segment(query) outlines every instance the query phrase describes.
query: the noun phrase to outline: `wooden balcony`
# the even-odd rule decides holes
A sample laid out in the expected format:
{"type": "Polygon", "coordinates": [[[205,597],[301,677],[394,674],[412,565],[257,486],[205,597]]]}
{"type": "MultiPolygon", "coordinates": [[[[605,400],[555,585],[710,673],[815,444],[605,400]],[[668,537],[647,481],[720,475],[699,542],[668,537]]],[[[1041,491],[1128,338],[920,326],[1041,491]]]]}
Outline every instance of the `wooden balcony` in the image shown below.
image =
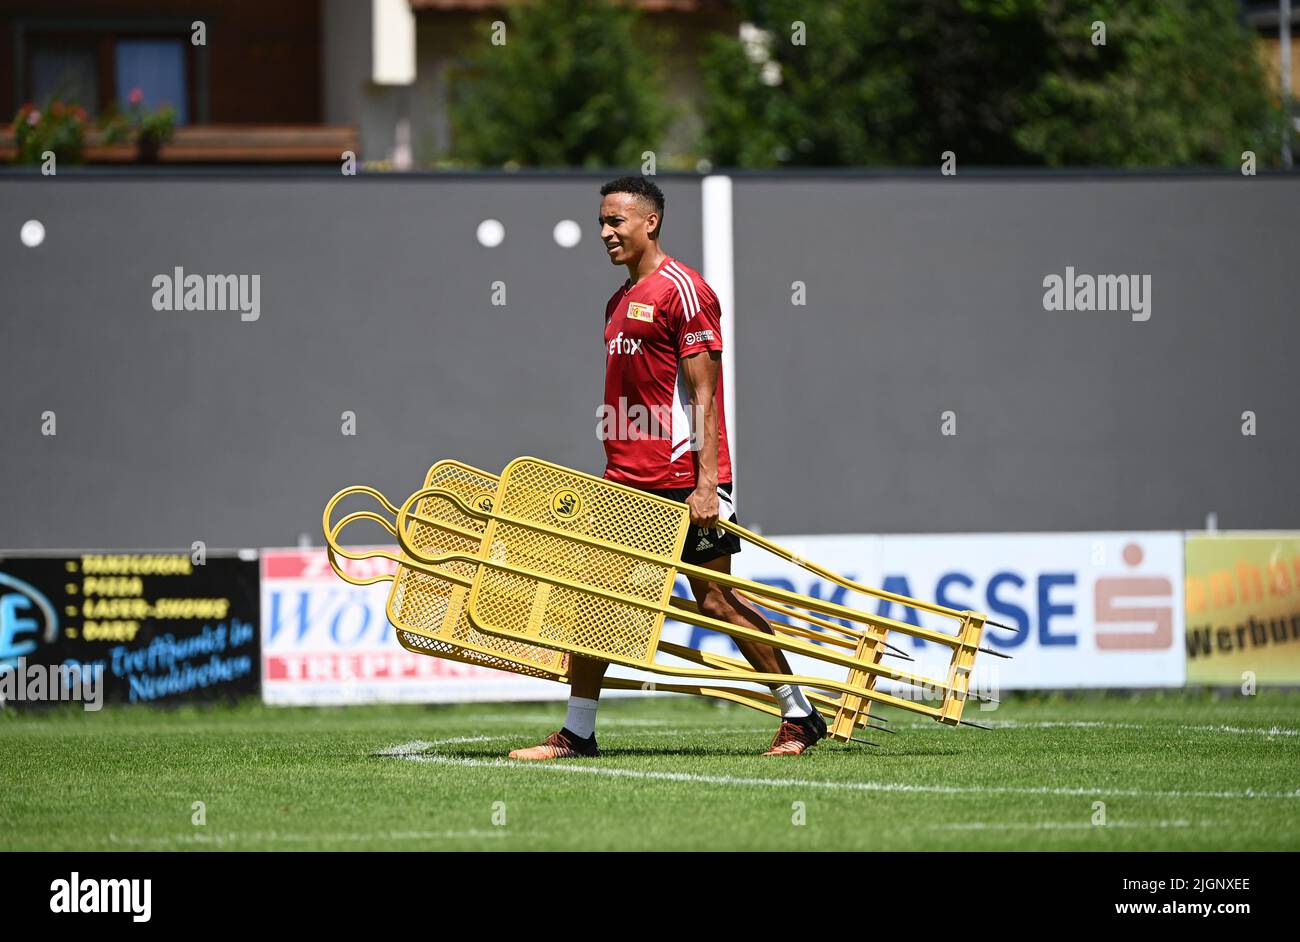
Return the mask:
{"type": "MultiPolygon", "coordinates": [[[[340,163],[344,151],[358,152],[358,130],[351,126],[287,125],[196,125],[177,129],[171,142],[160,148],[157,163],[189,164],[340,163]]],[[[84,162],[94,164],[118,164],[139,162],[139,154],[134,144],[103,144],[98,130],[89,130],[86,136],[84,162]]],[[[0,132],[0,161],[12,163],[15,153],[11,129],[6,125],[0,132]]]]}

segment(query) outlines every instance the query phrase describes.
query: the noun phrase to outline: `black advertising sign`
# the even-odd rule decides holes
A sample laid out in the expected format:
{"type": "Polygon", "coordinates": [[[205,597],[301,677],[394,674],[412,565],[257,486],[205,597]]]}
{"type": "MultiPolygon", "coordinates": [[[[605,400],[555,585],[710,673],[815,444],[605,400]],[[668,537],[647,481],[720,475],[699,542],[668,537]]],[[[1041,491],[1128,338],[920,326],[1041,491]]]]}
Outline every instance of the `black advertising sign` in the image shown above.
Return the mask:
{"type": "Polygon", "coordinates": [[[104,702],[165,704],[222,700],[260,693],[259,566],[255,557],[209,556],[199,565],[187,554],[146,553],[90,553],[78,555],[44,555],[0,556],[0,698],[17,707],[57,699],[58,679],[97,674],[104,702]]]}

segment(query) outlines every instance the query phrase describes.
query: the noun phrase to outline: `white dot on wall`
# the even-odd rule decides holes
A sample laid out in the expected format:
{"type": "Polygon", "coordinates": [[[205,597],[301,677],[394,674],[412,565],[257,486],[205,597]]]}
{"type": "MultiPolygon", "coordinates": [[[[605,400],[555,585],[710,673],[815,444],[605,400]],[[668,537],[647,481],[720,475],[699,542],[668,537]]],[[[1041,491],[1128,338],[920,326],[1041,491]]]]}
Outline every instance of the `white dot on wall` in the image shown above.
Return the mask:
{"type": "Polygon", "coordinates": [[[499,221],[494,219],[486,219],[481,222],[477,229],[477,238],[480,244],[486,247],[496,247],[502,243],[505,233],[504,225],[499,221]]]}
{"type": "Polygon", "coordinates": [[[577,245],[581,237],[581,227],[575,220],[565,219],[556,224],[553,231],[553,235],[557,244],[565,248],[571,248],[577,245]]]}
{"type": "Polygon", "coordinates": [[[43,242],[45,235],[45,228],[40,221],[33,219],[25,222],[20,229],[20,238],[23,244],[28,247],[37,247],[43,242]]]}

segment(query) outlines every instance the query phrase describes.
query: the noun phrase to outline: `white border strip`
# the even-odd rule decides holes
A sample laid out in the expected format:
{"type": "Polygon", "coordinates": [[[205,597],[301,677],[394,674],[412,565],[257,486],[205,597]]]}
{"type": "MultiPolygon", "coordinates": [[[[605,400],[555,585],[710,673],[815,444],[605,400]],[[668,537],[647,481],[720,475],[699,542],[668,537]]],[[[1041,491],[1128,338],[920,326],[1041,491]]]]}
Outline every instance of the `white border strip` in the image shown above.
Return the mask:
{"type": "Polygon", "coordinates": [[[732,180],[728,176],[712,175],[704,178],[702,185],[702,210],[703,276],[717,296],[721,310],[722,354],[722,370],[724,378],[724,401],[733,478],[733,498],[735,494],[738,462],[736,396],[734,282],[732,180]]]}

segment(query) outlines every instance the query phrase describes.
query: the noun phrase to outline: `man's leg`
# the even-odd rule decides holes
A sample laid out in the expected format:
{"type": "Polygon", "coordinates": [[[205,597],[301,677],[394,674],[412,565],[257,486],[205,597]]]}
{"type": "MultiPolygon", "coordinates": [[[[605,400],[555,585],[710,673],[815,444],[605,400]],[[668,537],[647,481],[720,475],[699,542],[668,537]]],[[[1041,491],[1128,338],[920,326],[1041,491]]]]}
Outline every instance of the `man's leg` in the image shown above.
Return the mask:
{"type": "MultiPolygon", "coordinates": [[[[688,577],[690,586],[702,613],[718,620],[772,634],[772,629],[764,617],[732,588],[694,577],[688,577]]],[[[753,641],[733,639],[748,662],[760,672],[788,674],[792,672],[782,650],[753,641]]],[[[729,574],[731,570],[731,555],[725,555],[699,565],[705,568],[729,574]]]]}
{"type": "MultiPolygon", "coordinates": [[[[768,755],[798,755],[826,735],[825,722],[808,701],[798,685],[772,685],[773,692],[781,707],[783,720],[768,755]]],[[[720,621],[772,634],[772,629],[760,612],[732,588],[700,578],[690,577],[689,581],[701,613],[720,621]]],[[[783,651],[760,642],[738,639],[733,639],[747,661],[758,671],[766,673],[791,674],[790,667],[783,651]]],[[[725,555],[700,564],[702,567],[725,573],[731,572],[731,555],[725,555]]]]}
{"type": "Polygon", "coordinates": [[[598,756],[595,732],[596,715],[602,680],[608,666],[607,662],[571,655],[569,667],[571,690],[564,727],[537,746],[510,751],[509,757],[515,759],[536,760],[598,756]]]}
{"type": "Polygon", "coordinates": [[[582,739],[594,738],[596,716],[602,681],[608,666],[607,662],[571,655],[570,664],[571,694],[564,728],[582,739]]]}
{"type": "Polygon", "coordinates": [[[594,700],[598,700],[604,675],[609,665],[608,662],[596,660],[571,654],[569,669],[572,696],[594,700]]]}

